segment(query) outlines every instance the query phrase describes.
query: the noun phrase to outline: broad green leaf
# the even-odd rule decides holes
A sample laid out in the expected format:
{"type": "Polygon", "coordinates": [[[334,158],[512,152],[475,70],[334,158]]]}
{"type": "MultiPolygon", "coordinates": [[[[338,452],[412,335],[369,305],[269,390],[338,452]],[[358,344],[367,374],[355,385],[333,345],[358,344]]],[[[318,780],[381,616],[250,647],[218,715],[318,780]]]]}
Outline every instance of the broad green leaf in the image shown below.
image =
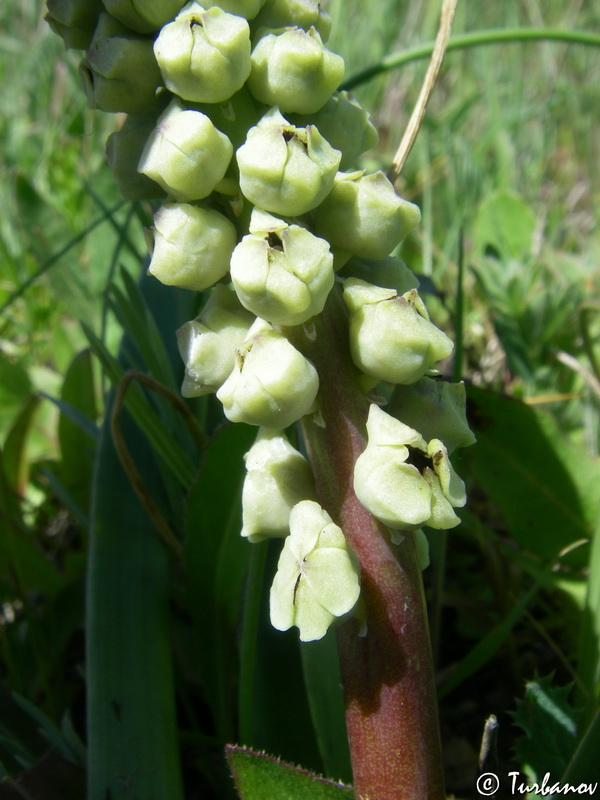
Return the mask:
{"type": "Polygon", "coordinates": [[[81,415],[87,426],[87,430],[82,428],[68,413],[60,413],[58,432],[61,453],[60,478],[62,484],[77,506],[85,511],[89,508],[95,446],[95,442],[89,435],[90,426],[94,430],[97,411],[91,350],[85,350],[75,356],[65,376],[62,389],[61,400],[64,405],[81,415]]]}
{"type": "MultiPolygon", "coordinates": [[[[550,416],[516,400],[469,386],[469,419],[477,437],[477,444],[465,451],[462,459],[472,479],[479,484],[505,520],[512,538],[523,547],[549,560],[577,541],[590,538],[594,532],[600,508],[600,460],[588,456],[582,449],[571,444],[566,440],[550,416]]],[[[589,555],[584,548],[578,548],[569,558],[569,563],[582,566],[589,555]]]]}
{"type": "Polygon", "coordinates": [[[557,778],[563,775],[577,744],[577,722],[579,715],[569,704],[568,699],[572,687],[553,687],[551,676],[527,683],[524,700],[518,702],[517,709],[513,714],[514,722],[525,732],[515,742],[515,752],[519,763],[526,772],[541,780],[547,771],[557,778]]]}
{"type": "Polygon", "coordinates": [[[479,207],[474,220],[472,230],[473,246],[476,253],[483,254],[489,248],[497,252],[501,260],[506,261],[512,259],[525,261],[531,253],[536,224],[535,214],[523,199],[515,193],[504,190],[498,190],[487,197],[479,207]]]}
{"type": "MultiPolygon", "coordinates": [[[[98,450],[91,524],[87,598],[87,644],[86,661],[88,700],[88,800],[122,800],[135,796],[180,799],[182,794],[175,715],[175,700],[169,631],[169,554],[139,501],[115,453],[107,421],[103,427],[98,450]]],[[[129,417],[124,417],[123,424],[129,447],[141,469],[145,488],[162,508],[163,495],[161,480],[149,447],[129,417]]]]}
{"type": "Polygon", "coordinates": [[[227,746],[226,754],[241,800],[353,800],[354,792],[350,787],[329,781],[310,772],[283,762],[273,757],[244,748],[227,746]]]}
{"type": "Polygon", "coordinates": [[[199,667],[207,699],[214,706],[216,718],[223,727],[220,733],[224,739],[234,736],[234,703],[231,688],[237,678],[236,649],[236,635],[243,582],[250,554],[249,545],[241,536],[241,489],[245,471],[243,456],[257,436],[254,428],[240,424],[225,426],[218,431],[206,448],[199,478],[189,496],[184,561],[187,579],[187,596],[191,615],[205,655],[199,667]]]}

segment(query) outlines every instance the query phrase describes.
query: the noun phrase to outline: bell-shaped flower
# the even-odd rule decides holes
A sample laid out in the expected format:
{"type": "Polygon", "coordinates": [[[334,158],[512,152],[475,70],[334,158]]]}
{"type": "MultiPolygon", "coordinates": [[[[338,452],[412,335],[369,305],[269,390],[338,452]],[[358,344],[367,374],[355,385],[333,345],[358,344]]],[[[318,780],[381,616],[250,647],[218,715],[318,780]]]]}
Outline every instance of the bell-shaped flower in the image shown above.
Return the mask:
{"type": "Polygon", "coordinates": [[[304,228],[297,225],[289,225],[281,220],[255,210],[250,221],[250,233],[237,245],[232,255],[230,268],[232,281],[242,304],[256,315],[272,323],[290,326],[301,324],[322,311],[329,293],[334,284],[333,257],[327,242],[316,237],[304,228]]]}
{"type": "Polygon", "coordinates": [[[287,427],[314,410],[319,384],[318,375],[313,365],[283,336],[264,320],[258,318],[250,329],[243,344],[237,351],[234,369],[216,394],[223,405],[225,415],[233,422],[238,422],[281,430],[287,427]]]}
{"type": "Polygon", "coordinates": [[[149,33],[159,30],[164,24],[173,19],[182,6],[182,0],[141,0],[103,0],[106,10],[130,29],[140,33],[149,33]]]}
{"type": "Polygon", "coordinates": [[[263,27],[273,29],[295,26],[308,30],[314,26],[325,42],[328,38],[331,30],[331,16],[322,8],[320,0],[266,0],[262,9],[254,21],[257,28],[263,27]]]}
{"type": "Polygon", "coordinates": [[[293,626],[298,627],[301,641],[321,640],[331,625],[345,619],[354,609],[360,595],[360,569],[356,558],[351,551],[342,531],[319,504],[310,500],[305,500],[294,506],[289,517],[290,535],[286,538],[270,593],[270,615],[272,624],[276,629],[284,631],[293,626]]]}
{"type": "Polygon", "coordinates": [[[185,100],[207,103],[219,103],[228,99],[243,86],[250,73],[250,32],[248,22],[242,17],[227,13],[217,6],[206,9],[196,1],[186,5],[173,21],[163,27],[154,43],[154,50],[166,87],[185,100]]]}
{"type": "Polygon", "coordinates": [[[245,197],[254,205],[269,212],[291,217],[303,214],[319,205],[332,188],[340,161],[341,153],[330,146],[315,127],[298,128],[288,122],[277,109],[271,109],[248,133],[246,141],[237,151],[237,160],[240,172],[240,188],[245,197]]]}
{"type": "Polygon", "coordinates": [[[251,69],[248,85],[255,98],[268,105],[277,106],[283,112],[294,112],[302,114],[310,114],[320,109],[339,85],[344,75],[343,57],[328,51],[315,27],[306,31],[297,26],[264,33],[253,48],[251,56],[251,69]]]}
{"type": "Polygon", "coordinates": [[[233,153],[233,148],[228,138],[216,128],[208,116],[198,111],[184,108],[179,101],[173,100],[160,117],[144,149],[137,169],[158,183],[176,200],[185,201],[199,200],[209,196],[224,177],[233,153]]]}
{"type": "Polygon", "coordinates": [[[438,439],[442,441],[450,454],[457,448],[470,446],[477,440],[469,427],[466,417],[466,395],[464,383],[455,383],[423,377],[417,382],[409,386],[400,386],[396,387],[390,400],[389,413],[406,424],[420,431],[426,439],[438,439]]]}
{"type": "Polygon", "coordinates": [[[308,462],[289,442],[283,432],[265,428],[261,428],[253,445],[245,456],[246,473],[242,493],[242,520],[243,524],[241,534],[252,542],[258,542],[268,538],[283,538],[289,534],[289,519],[292,508],[301,501],[315,498],[314,479],[308,462]]]}
{"type": "Polygon", "coordinates": [[[461,522],[452,508],[464,506],[466,500],[464,484],[455,472],[449,460],[447,450],[441,441],[433,438],[428,444],[420,433],[394,418],[373,404],[370,408],[367,425],[368,445],[355,463],[354,478],[354,490],[359,500],[372,515],[392,529],[415,529],[425,525],[438,529],[452,528],[461,522]]]}
{"type": "Polygon", "coordinates": [[[151,252],[151,260],[148,271],[164,284],[199,291],[209,288],[222,278],[229,270],[229,261],[236,243],[236,231],[234,225],[222,214],[212,208],[204,208],[186,203],[167,203],[160,207],[154,217],[154,226],[147,234],[151,252]]]}
{"type": "Polygon", "coordinates": [[[381,172],[365,175],[359,171],[352,173],[339,173],[331,191],[314,213],[314,230],[316,234],[325,238],[333,245],[362,258],[379,259],[389,255],[395,248],[420,221],[420,210],[416,205],[398,196],[388,178],[381,172]]]}
{"type": "Polygon", "coordinates": [[[411,290],[399,297],[393,289],[384,289],[351,277],[344,283],[344,299],[350,310],[350,348],[354,363],[366,374],[379,379],[398,384],[408,384],[418,381],[438,360],[448,357],[452,352],[453,344],[449,337],[430,322],[426,309],[416,290],[411,290]]]}
{"type": "Polygon", "coordinates": [[[195,397],[217,391],[227,379],[234,367],[237,350],[242,344],[255,318],[241,306],[235,292],[220,284],[215,287],[209,300],[196,319],[186,323],[177,331],[178,348],[185,365],[185,373],[181,391],[184,397],[195,397]]]}
{"type": "Polygon", "coordinates": [[[79,67],[79,75],[90,107],[109,112],[142,113],[152,109],[155,104],[157,87],[161,85],[162,80],[152,47],[152,42],[132,33],[110,18],[108,14],[102,13],[92,40],[79,67]]]}
{"type": "Polygon", "coordinates": [[[301,115],[290,115],[290,121],[297,125],[314,124],[329,143],[336,149],[340,150],[342,154],[340,169],[345,170],[352,168],[361,154],[375,146],[378,140],[377,130],[370,120],[369,114],[350,93],[343,91],[332,95],[320,110],[308,117],[301,115]]]}

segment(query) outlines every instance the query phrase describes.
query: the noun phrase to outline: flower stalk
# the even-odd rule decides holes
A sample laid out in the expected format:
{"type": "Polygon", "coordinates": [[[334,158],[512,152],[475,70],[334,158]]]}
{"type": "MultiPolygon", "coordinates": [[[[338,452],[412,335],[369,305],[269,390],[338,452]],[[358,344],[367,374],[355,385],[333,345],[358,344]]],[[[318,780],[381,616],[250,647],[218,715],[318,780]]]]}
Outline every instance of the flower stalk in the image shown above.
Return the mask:
{"type": "Polygon", "coordinates": [[[340,626],[337,635],[356,798],[384,800],[439,800],[444,797],[441,755],[431,653],[421,574],[412,533],[407,532],[400,545],[393,545],[388,530],[361,505],[353,490],[353,472],[356,459],[365,449],[368,402],[358,383],[358,374],[351,361],[348,345],[348,322],[346,309],[339,292],[334,289],[322,314],[315,321],[315,331],[309,335],[300,327],[285,330],[289,339],[314,364],[320,376],[319,406],[320,418],[305,417],[301,424],[315,478],[318,500],[341,528],[361,563],[361,588],[366,633],[356,618],[340,626]]]}

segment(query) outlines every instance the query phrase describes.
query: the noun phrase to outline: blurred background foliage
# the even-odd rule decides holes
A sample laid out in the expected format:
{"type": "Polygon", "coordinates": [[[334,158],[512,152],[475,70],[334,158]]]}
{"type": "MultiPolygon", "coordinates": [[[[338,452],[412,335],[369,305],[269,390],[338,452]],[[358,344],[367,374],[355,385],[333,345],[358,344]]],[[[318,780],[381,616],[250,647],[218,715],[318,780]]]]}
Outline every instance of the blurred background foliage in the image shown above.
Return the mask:
{"type": "MultiPolygon", "coordinates": [[[[600,509],[599,425],[600,385],[600,237],[598,233],[600,148],[600,61],[597,48],[552,41],[481,46],[448,54],[418,139],[401,176],[401,191],[423,209],[423,223],[403,246],[401,255],[422,278],[432,319],[457,339],[456,356],[443,370],[469,383],[470,417],[479,442],[455,461],[468,483],[470,501],[458,530],[431,536],[432,563],[425,575],[438,677],[449,790],[469,797],[485,717],[494,712],[500,719],[500,761],[544,775],[543,757],[526,743],[549,725],[544,716],[528,731],[524,704],[552,691],[571,712],[578,733],[560,739],[565,765],[597,708],[600,653],[600,548],[596,534],[600,509]]],[[[117,463],[109,462],[106,425],[108,389],[132,366],[176,393],[181,371],[174,348],[174,329],[197,312],[198,298],[151,284],[136,288],[146,255],[142,227],[151,223],[151,206],[121,202],[104,158],[104,140],[123,120],[87,110],[77,77],[78,53],[67,52],[43,21],[43,0],[5,0],[0,9],[0,591],[0,775],[9,776],[85,764],[85,641],[96,614],[85,610],[90,521],[108,527],[97,498],[108,498],[107,520],[144,531],[126,540],[132,564],[147,536],[167,554],[117,463]],[[129,343],[115,360],[124,331],[129,343]]],[[[219,412],[209,399],[189,404],[209,443],[206,450],[190,437],[190,425],[164,394],[133,381],[122,427],[138,431],[128,445],[136,460],[155,460],[156,501],[159,515],[185,547],[162,564],[167,616],[160,624],[168,665],[154,680],[166,686],[177,728],[176,741],[157,744],[181,753],[186,797],[227,797],[231,791],[221,752],[225,741],[240,741],[348,781],[347,753],[341,744],[339,696],[323,714],[324,687],[337,685],[332,642],[299,650],[294,635],[273,634],[265,621],[264,574],[270,580],[277,548],[254,549],[239,541],[239,492],[244,454],[254,434],[246,428],[221,429],[219,412]]],[[[439,11],[437,2],[381,0],[366,6],[358,0],[330,0],[333,28],[330,47],[345,56],[348,77],[390,53],[434,39],[439,11]]],[[[517,0],[507,3],[460,2],[453,32],[528,26],[599,31],[600,6],[587,0],[517,0]]],[[[380,145],[362,158],[366,169],[388,167],[417,97],[427,62],[421,59],[354,89],[380,130],[380,145]]],[[[99,602],[94,580],[88,576],[88,604],[99,602]]],[[[67,769],[70,795],[82,774],[67,769]]],[[[114,578],[116,587],[135,580],[135,571],[114,578]]],[[[103,663],[119,684],[119,664],[103,663]]],[[[127,564],[117,545],[111,557],[127,564]]],[[[114,659],[122,642],[116,633],[114,659]]]]}

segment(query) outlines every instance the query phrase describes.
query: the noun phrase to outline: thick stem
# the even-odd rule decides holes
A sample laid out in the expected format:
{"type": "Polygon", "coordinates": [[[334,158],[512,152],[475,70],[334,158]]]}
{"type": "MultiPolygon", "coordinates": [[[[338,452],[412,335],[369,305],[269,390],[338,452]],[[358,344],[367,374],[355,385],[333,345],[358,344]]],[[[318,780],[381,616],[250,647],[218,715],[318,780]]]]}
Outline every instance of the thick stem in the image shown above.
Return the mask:
{"type": "Polygon", "coordinates": [[[303,432],[316,479],[319,501],[343,530],[360,561],[362,574],[362,598],[366,617],[367,635],[359,636],[360,626],[354,619],[338,629],[338,645],[346,705],[346,715],[357,800],[439,800],[444,797],[443,780],[431,652],[420,570],[412,535],[408,533],[400,546],[392,545],[388,530],[374,519],[357,500],[353,490],[354,461],[364,449],[368,402],[359,387],[349,351],[347,313],[339,292],[334,290],[323,313],[315,320],[315,335],[309,335],[301,328],[286,330],[291,341],[315,364],[320,376],[319,407],[323,425],[309,417],[303,423],[303,432]]]}

